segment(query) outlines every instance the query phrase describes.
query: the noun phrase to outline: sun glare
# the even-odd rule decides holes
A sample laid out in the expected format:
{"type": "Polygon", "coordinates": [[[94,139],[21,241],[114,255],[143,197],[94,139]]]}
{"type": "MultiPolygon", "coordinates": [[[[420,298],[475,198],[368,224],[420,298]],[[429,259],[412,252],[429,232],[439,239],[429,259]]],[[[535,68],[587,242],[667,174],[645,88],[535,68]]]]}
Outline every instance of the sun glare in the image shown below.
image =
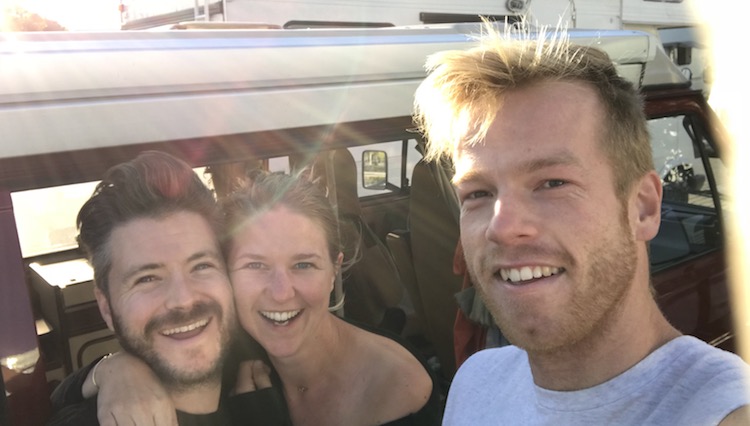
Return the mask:
{"type": "Polygon", "coordinates": [[[705,36],[712,49],[713,62],[711,67],[713,84],[709,101],[720,117],[730,136],[732,143],[725,149],[727,162],[729,167],[732,199],[726,200],[728,207],[728,247],[727,251],[730,264],[732,295],[740,353],[746,360],[750,358],[750,268],[747,261],[750,256],[750,193],[745,188],[750,178],[750,146],[746,142],[750,136],[750,131],[745,123],[746,100],[749,91],[744,81],[747,77],[742,61],[743,56],[742,39],[737,31],[743,27],[742,14],[731,13],[735,6],[728,1],[717,1],[707,2],[699,1],[697,11],[703,22],[708,23],[705,36]]]}
{"type": "MultiPolygon", "coordinates": [[[[120,28],[119,0],[0,0],[0,15],[17,7],[29,12],[34,13],[45,19],[57,22],[66,29],[72,31],[107,30],[116,30],[120,28]]],[[[6,21],[6,16],[1,16],[0,25],[4,25],[6,21]]]]}

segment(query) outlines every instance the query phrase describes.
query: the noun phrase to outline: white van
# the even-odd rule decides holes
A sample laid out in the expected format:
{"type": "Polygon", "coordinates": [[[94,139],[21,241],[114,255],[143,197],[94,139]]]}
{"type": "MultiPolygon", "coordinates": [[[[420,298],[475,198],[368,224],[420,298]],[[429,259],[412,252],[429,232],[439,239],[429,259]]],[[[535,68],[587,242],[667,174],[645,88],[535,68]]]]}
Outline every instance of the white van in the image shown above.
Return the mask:
{"type": "MultiPolygon", "coordinates": [[[[360,245],[366,258],[345,277],[337,290],[348,294],[342,315],[399,333],[420,349],[447,384],[456,370],[453,324],[457,309],[453,295],[460,290],[461,278],[452,274],[452,259],[458,236],[457,209],[450,184],[450,166],[420,162],[421,137],[411,129],[412,94],[424,75],[425,56],[437,51],[472,47],[481,29],[475,24],[367,29],[271,30],[181,30],[158,32],[69,33],[7,33],[0,35],[0,363],[3,369],[0,424],[42,424],[46,418],[49,385],[116,346],[93,301],[91,274],[75,244],[75,214],[106,169],[149,148],[173,153],[191,163],[221,195],[230,164],[289,171],[315,163],[324,165],[329,192],[342,220],[351,221],[358,232],[347,244],[360,245]]],[[[657,38],[635,31],[570,31],[573,42],[605,49],[616,63],[619,71],[642,88],[648,116],[654,119],[655,150],[681,150],[680,164],[691,163],[704,180],[674,189],[685,193],[665,206],[664,231],[651,247],[654,283],[662,308],[677,328],[716,344],[731,342],[731,328],[723,259],[721,200],[715,177],[720,169],[714,120],[703,98],[665,56],[657,38]]],[[[661,163],[670,155],[655,155],[661,163]]]]}

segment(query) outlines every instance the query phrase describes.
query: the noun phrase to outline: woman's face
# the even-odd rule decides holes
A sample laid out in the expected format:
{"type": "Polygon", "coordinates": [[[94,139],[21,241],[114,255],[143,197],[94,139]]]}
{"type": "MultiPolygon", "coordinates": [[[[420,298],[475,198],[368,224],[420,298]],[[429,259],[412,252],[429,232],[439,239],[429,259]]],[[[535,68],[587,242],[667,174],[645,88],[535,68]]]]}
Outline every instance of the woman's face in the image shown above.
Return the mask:
{"type": "Polygon", "coordinates": [[[234,236],[228,258],[228,266],[233,287],[238,316],[242,327],[258,341],[272,357],[280,358],[296,354],[307,341],[315,342],[315,335],[320,329],[321,322],[329,318],[328,306],[337,268],[331,260],[326,239],[320,223],[280,205],[252,219],[242,226],[234,236]]]}

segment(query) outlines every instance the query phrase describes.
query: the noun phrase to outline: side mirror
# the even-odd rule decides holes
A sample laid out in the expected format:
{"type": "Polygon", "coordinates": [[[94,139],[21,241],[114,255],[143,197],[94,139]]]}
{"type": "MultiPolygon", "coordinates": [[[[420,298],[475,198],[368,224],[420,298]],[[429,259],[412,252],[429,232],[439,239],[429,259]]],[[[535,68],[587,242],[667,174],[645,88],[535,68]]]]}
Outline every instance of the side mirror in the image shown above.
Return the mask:
{"type": "Polygon", "coordinates": [[[364,188],[376,190],[386,190],[388,179],[388,158],[385,151],[373,150],[365,150],[362,154],[362,184],[364,188]]]}

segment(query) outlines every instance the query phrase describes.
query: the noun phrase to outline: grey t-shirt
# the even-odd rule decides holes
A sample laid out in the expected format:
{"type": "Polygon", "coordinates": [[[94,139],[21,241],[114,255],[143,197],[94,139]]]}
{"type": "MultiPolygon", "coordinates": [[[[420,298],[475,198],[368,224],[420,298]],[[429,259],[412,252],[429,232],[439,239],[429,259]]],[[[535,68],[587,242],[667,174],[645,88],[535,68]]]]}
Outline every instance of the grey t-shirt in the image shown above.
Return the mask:
{"type": "Polygon", "coordinates": [[[600,385],[577,391],[552,391],[538,387],[533,382],[526,352],[514,346],[483,350],[470,357],[459,369],[450,387],[443,425],[611,425],[716,425],[727,415],[741,406],[750,404],[748,389],[748,365],[736,355],[715,348],[691,336],[681,336],[662,346],[627,371],[600,385]]]}

